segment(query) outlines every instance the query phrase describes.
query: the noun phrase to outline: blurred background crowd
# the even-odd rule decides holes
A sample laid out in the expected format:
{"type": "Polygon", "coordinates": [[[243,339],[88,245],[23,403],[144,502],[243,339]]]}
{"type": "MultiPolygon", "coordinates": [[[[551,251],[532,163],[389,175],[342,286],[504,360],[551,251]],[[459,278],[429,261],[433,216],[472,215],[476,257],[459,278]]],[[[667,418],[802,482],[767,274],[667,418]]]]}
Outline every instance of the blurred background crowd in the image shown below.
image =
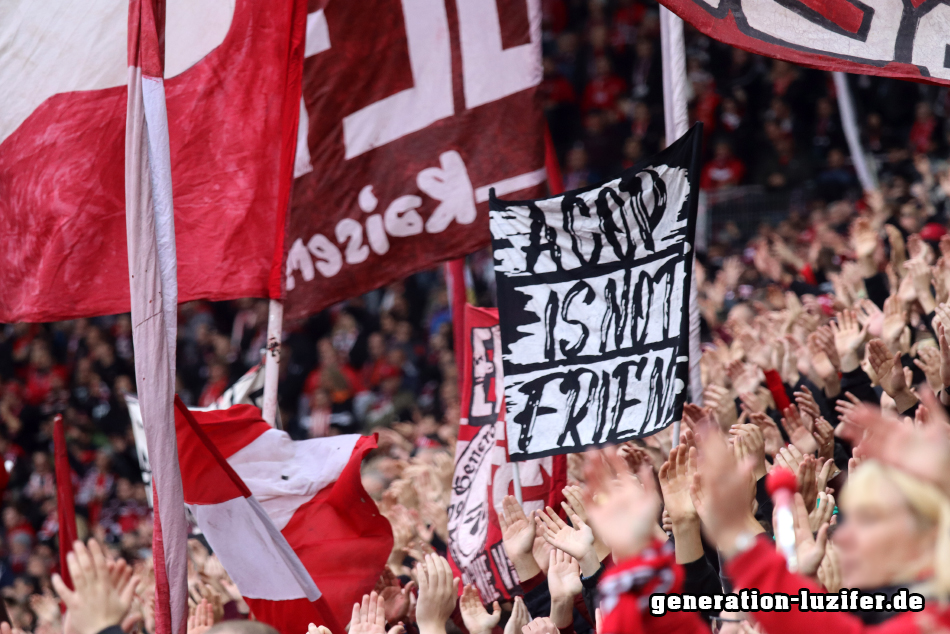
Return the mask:
{"type": "MultiPolygon", "coordinates": [[[[704,123],[702,186],[707,195],[706,245],[698,263],[708,397],[725,431],[738,421],[737,397],[754,413],[783,418],[762,373],[777,370],[790,393],[805,386],[817,395],[814,412],[838,427],[837,401],[845,396],[833,377],[844,371],[824,327],[843,311],[854,310],[864,337],[854,350],[873,386],[859,400],[880,400],[900,411],[878,379],[869,338],[904,356],[908,384],[941,387],[935,317],[950,291],[950,242],[945,238],[947,222],[950,90],[867,75],[848,78],[858,111],[862,143],[880,187],[866,196],[856,179],[841,129],[835,89],[829,74],[751,55],[711,40],[686,26],[690,118],[704,123]],[[766,341],[779,330],[778,347],[766,341]]],[[[301,323],[285,323],[278,403],[282,425],[295,439],[342,433],[380,433],[380,449],[366,462],[364,484],[393,522],[397,545],[390,568],[394,576],[406,572],[403,563],[446,548],[446,509],[459,414],[459,389],[444,273],[438,268],[336,306],[301,323]]],[[[0,550],[0,592],[21,629],[41,631],[59,617],[48,579],[58,565],[55,483],[52,466],[52,419],[64,416],[81,529],[130,561],[148,568],[151,519],[124,396],[135,392],[130,318],[120,315],[58,323],[0,325],[0,453],[11,476],[3,504],[0,550]]],[[[606,180],[664,147],[658,5],[638,0],[544,0],[544,106],[567,190],[606,180]]],[[[192,302],[179,307],[178,392],[188,406],[209,406],[239,377],[261,362],[266,337],[267,301],[250,299],[234,302],[192,302]]],[[[241,603],[220,567],[196,545],[192,574],[197,599],[205,592],[237,614],[241,603]]],[[[470,302],[494,306],[494,271],[489,251],[468,257],[470,302]]],[[[839,439],[834,462],[846,471],[850,449],[839,439]]],[[[138,614],[148,624],[148,592],[142,592],[138,614]]]]}

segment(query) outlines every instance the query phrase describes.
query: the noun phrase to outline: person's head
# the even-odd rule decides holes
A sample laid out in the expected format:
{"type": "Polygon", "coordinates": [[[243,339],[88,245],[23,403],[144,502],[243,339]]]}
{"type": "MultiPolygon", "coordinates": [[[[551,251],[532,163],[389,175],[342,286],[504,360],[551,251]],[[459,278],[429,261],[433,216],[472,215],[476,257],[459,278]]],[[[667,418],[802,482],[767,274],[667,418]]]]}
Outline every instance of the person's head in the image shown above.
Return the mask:
{"type": "Polygon", "coordinates": [[[827,165],[828,169],[834,170],[843,168],[845,165],[845,156],[843,151],[839,148],[831,148],[828,153],[827,160],[827,165]]]}
{"type": "Polygon", "coordinates": [[[598,56],[594,63],[594,78],[605,78],[609,76],[611,72],[611,65],[609,59],[605,56],[598,56]]]}
{"type": "Polygon", "coordinates": [[[122,477],[116,479],[115,484],[116,485],[115,492],[116,498],[121,501],[125,502],[133,499],[134,494],[134,490],[130,482],[127,478],[120,478],[122,477]]]}
{"type": "Polygon", "coordinates": [[[649,59],[653,53],[653,43],[651,40],[644,38],[638,38],[636,45],[636,55],[638,59],[649,59]]]}
{"type": "Polygon", "coordinates": [[[728,141],[724,140],[720,140],[715,143],[714,153],[715,159],[720,161],[727,160],[732,154],[732,150],[728,141]]]}
{"type": "Polygon", "coordinates": [[[929,102],[925,101],[921,101],[916,105],[915,110],[915,117],[917,121],[924,121],[928,119],[932,116],[932,110],[929,102]]]}
{"type": "Polygon", "coordinates": [[[935,574],[942,593],[950,590],[950,502],[937,488],[892,467],[869,461],[861,465],[850,477],[841,500],[844,520],[835,532],[834,539],[840,554],[842,587],[868,589],[894,585],[904,585],[916,582],[935,574]]]}

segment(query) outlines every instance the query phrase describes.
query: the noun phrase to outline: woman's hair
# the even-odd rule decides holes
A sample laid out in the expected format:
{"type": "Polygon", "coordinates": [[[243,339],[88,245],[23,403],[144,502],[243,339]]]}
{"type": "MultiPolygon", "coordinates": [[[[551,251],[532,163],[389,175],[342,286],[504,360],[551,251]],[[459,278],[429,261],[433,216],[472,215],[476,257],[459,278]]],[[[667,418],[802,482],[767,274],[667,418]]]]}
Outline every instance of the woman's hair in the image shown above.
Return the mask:
{"type": "Polygon", "coordinates": [[[950,597],[950,501],[937,487],[899,470],[872,460],[864,463],[850,476],[842,496],[842,506],[851,506],[863,502],[873,503],[880,499],[880,491],[888,485],[896,489],[904,499],[919,528],[923,531],[936,529],[936,540],[934,558],[934,588],[942,600],[950,597]]]}

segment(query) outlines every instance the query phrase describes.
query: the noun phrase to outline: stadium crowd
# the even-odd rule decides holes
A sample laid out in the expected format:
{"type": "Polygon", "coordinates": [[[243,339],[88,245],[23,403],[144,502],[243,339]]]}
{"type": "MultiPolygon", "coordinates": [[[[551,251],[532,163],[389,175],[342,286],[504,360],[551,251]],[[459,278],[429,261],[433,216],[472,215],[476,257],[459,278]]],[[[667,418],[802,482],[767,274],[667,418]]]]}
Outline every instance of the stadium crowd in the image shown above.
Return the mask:
{"type": "MultiPolygon", "coordinates": [[[[849,631],[887,621],[890,631],[910,632],[950,626],[939,600],[950,596],[950,422],[942,406],[950,404],[950,237],[948,229],[950,94],[945,88],[863,76],[851,78],[864,147],[873,157],[879,189],[863,193],[850,164],[829,75],[724,46],[686,27],[691,119],[705,123],[703,189],[715,192],[751,183],[770,190],[802,189],[808,204],[777,224],[744,231],[729,223],[712,235],[696,267],[703,320],[703,406],[687,405],[678,447],[669,428],[652,439],[572,459],[565,508],[527,516],[512,497],[503,504],[504,547],[521,580],[524,597],[485,609],[473,587],[459,594],[444,557],[459,398],[451,318],[442,270],[425,272],[285,327],[279,393],[281,422],[294,438],[377,432],[380,446],[364,464],[363,484],[393,524],[395,547],[375,592],[354,609],[350,632],[488,633],[638,632],[657,627],[735,632],[849,631]],[[776,613],[713,609],[647,616],[651,592],[717,593],[745,588],[796,594],[800,588],[886,592],[909,586],[928,600],[922,614],[876,611],[776,613]],[[793,511],[799,572],[788,573],[773,544],[773,508],[763,481],[776,465],[796,473],[798,490],[793,511]]],[[[70,611],[68,631],[89,634],[117,625],[125,632],[154,630],[150,513],[124,397],[135,392],[130,318],[120,315],[58,323],[0,325],[0,451],[9,474],[2,512],[0,591],[15,630],[51,634],[65,631],[59,598],[70,611]],[[58,413],[65,421],[82,537],[95,538],[71,560],[76,575],[99,579],[69,592],[58,579],[56,488],[52,465],[52,418],[58,413]]],[[[664,146],[657,6],[634,0],[544,0],[544,106],[569,190],[609,178],[664,146]]],[[[206,406],[260,360],[266,337],[267,302],[251,299],[235,302],[190,302],[179,309],[178,392],[187,405],[206,406]]],[[[191,540],[189,634],[238,626],[249,610],[218,560],[197,540],[191,540]]],[[[493,305],[494,272],[489,252],[469,256],[473,302],[493,305]]]]}

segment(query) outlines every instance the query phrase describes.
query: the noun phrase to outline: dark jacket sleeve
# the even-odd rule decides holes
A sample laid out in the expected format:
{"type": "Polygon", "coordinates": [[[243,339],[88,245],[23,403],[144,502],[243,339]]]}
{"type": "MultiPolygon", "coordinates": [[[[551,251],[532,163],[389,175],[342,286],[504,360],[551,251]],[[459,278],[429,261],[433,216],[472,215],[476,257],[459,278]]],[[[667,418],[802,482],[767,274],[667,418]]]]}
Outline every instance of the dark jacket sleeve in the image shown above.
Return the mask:
{"type": "MultiPolygon", "coordinates": [[[[705,556],[701,556],[695,561],[683,564],[685,574],[683,594],[704,595],[722,594],[723,590],[719,575],[717,571],[705,556]]],[[[716,610],[701,611],[704,618],[709,619],[719,614],[716,610]]]]}
{"type": "Polygon", "coordinates": [[[876,405],[880,405],[880,398],[872,386],[870,378],[859,365],[858,369],[842,374],[841,383],[841,390],[842,394],[849,392],[860,400],[876,405]]]}
{"type": "Polygon", "coordinates": [[[590,615],[594,615],[597,604],[597,586],[606,568],[602,562],[598,571],[590,577],[581,577],[583,589],[582,594],[584,602],[590,615]]]}
{"type": "Polygon", "coordinates": [[[889,296],[888,285],[886,275],[882,273],[877,273],[876,275],[864,279],[865,287],[867,291],[868,297],[873,303],[883,310],[884,302],[889,296]]]}

